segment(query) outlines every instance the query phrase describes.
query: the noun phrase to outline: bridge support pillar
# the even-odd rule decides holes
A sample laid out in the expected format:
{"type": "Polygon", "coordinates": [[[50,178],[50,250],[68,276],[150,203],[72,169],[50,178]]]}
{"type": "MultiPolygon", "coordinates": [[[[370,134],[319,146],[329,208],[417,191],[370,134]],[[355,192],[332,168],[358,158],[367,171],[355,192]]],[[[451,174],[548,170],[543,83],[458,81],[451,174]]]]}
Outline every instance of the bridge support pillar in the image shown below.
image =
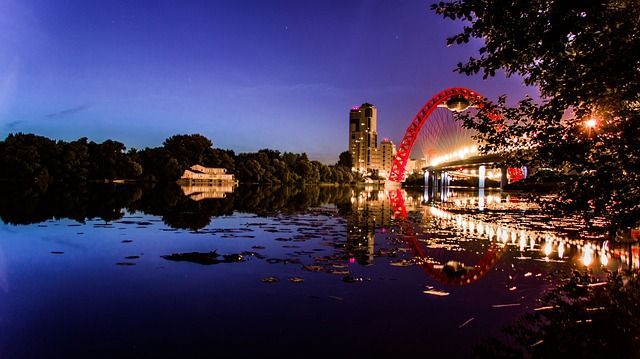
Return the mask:
{"type": "Polygon", "coordinates": [[[506,167],[502,167],[501,170],[501,176],[500,185],[500,189],[502,189],[508,184],[507,169],[506,167]]]}
{"type": "Polygon", "coordinates": [[[438,187],[437,172],[434,171],[432,175],[431,176],[432,183],[431,187],[432,193],[431,199],[434,200],[438,191],[438,187]]]}
{"type": "Polygon", "coordinates": [[[478,187],[483,189],[485,186],[486,170],[486,166],[484,165],[482,165],[479,167],[478,174],[479,183],[478,181],[478,187]]]}

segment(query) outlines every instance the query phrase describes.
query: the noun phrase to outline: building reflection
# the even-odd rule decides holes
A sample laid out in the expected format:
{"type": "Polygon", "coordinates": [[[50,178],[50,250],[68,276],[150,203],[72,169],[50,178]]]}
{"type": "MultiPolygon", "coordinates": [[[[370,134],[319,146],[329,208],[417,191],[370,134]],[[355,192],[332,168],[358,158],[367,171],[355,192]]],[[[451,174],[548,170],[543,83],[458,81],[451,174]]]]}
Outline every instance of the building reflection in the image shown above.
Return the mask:
{"type": "Polygon", "coordinates": [[[516,195],[491,190],[479,191],[468,191],[448,188],[439,193],[401,191],[401,201],[390,200],[391,192],[367,188],[363,190],[352,190],[350,200],[350,210],[347,215],[347,239],[346,248],[351,258],[363,265],[371,264],[381,248],[387,245],[382,239],[386,236],[400,236],[411,250],[413,263],[422,267],[427,274],[444,283],[454,285],[468,285],[480,279],[499,263],[504,253],[509,253],[509,259],[565,264],[580,268],[588,268],[595,271],[627,269],[638,269],[640,265],[638,245],[622,245],[606,240],[603,234],[588,233],[578,219],[564,218],[551,218],[541,213],[537,205],[523,200],[516,195]],[[403,210],[396,208],[400,202],[403,210]]]}
{"type": "Polygon", "coordinates": [[[384,233],[391,224],[391,210],[390,203],[384,191],[370,188],[366,188],[363,190],[352,190],[351,200],[351,211],[347,218],[347,249],[354,257],[357,262],[364,265],[368,265],[373,262],[375,251],[375,235],[377,230],[384,233]]]}
{"type": "Polygon", "coordinates": [[[208,185],[189,184],[185,185],[180,185],[182,191],[185,196],[195,201],[201,201],[207,199],[218,199],[225,198],[229,194],[234,192],[235,186],[233,185],[208,185]]]}

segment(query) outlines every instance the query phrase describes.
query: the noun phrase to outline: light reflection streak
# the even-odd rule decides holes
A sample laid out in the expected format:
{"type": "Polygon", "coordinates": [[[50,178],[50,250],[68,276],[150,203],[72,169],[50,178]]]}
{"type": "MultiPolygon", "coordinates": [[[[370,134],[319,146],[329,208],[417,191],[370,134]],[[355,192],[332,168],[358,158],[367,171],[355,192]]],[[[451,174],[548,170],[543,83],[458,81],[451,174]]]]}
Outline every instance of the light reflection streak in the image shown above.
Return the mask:
{"type": "MultiPolygon", "coordinates": [[[[465,208],[471,203],[475,203],[476,199],[471,197],[465,198],[456,198],[456,193],[452,192],[450,202],[440,205],[430,205],[426,214],[443,220],[452,222],[466,234],[479,236],[492,241],[496,241],[506,244],[510,241],[510,245],[517,245],[522,252],[526,249],[531,251],[540,250],[548,258],[554,258],[554,247],[557,260],[564,260],[568,248],[575,248],[577,252],[582,254],[579,260],[585,266],[591,266],[595,260],[602,266],[608,266],[612,264],[611,258],[616,258],[623,262],[627,262],[630,268],[640,268],[640,251],[635,246],[632,251],[623,248],[610,249],[607,242],[603,243],[597,240],[585,239],[571,239],[561,234],[549,231],[528,230],[517,225],[509,225],[489,223],[473,218],[473,214],[465,215],[452,213],[440,207],[452,204],[465,208]]],[[[501,203],[500,196],[496,196],[492,203],[501,203]]],[[[511,201],[508,197],[503,203],[508,203],[511,201]]]]}

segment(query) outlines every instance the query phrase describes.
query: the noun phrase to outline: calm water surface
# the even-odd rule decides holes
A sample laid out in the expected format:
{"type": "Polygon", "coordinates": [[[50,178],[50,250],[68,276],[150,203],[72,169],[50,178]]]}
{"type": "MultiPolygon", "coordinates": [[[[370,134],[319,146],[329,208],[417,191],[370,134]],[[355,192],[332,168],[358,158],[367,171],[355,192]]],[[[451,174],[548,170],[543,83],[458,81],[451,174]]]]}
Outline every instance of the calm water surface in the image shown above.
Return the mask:
{"type": "Polygon", "coordinates": [[[605,268],[638,267],[637,248],[615,248],[573,219],[555,218],[540,214],[535,206],[517,194],[456,189],[445,194],[393,192],[335,187],[276,188],[241,187],[230,193],[230,189],[163,188],[96,187],[73,191],[54,189],[39,191],[6,190],[0,202],[0,358],[36,358],[209,357],[232,354],[241,357],[271,353],[314,356],[442,355],[470,356],[473,347],[523,314],[540,306],[538,299],[549,286],[562,280],[574,269],[590,268],[597,274],[605,268]]]}

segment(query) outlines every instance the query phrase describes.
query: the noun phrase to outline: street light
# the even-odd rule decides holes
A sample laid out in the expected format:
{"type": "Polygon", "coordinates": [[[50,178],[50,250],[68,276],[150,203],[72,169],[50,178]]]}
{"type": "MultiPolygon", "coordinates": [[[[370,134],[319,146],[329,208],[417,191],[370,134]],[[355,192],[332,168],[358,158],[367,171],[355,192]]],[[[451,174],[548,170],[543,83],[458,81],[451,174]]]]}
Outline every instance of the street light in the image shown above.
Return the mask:
{"type": "Polygon", "coordinates": [[[585,120],[584,123],[585,128],[588,134],[588,137],[591,138],[597,126],[598,122],[596,119],[592,118],[585,120]]]}

